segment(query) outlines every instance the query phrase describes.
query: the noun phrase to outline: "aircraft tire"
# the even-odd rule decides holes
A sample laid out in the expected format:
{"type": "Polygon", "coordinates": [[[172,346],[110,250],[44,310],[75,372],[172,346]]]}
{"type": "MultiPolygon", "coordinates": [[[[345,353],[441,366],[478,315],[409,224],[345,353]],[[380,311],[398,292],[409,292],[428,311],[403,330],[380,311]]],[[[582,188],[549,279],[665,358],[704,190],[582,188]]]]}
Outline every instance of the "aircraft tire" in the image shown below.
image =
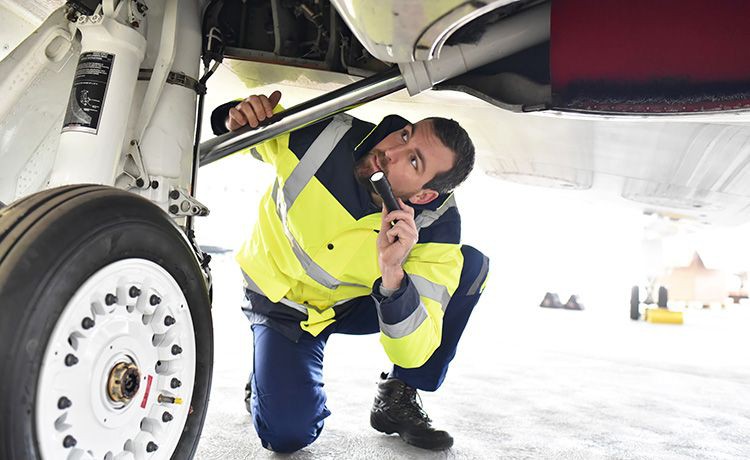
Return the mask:
{"type": "Polygon", "coordinates": [[[9,460],[47,458],[114,458],[132,451],[134,458],[193,458],[206,415],[213,363],[213,328],[206,281],[191,246],[178,226],[157,206],[140,196],[110,187],[95,185],[73,185],[43,191],[17,201],[0,210],[0,413],[5,421],[0,424],[0,458],[9,460]]]}
{"type": "Polygon", "coordinates": [[[631,288],[630,309],[630,318],[633,320],[637,320],[640,318],[639,307],[640,306],[639,287],[636,285],[631,288]]]}
{"type": "Polygon", "coordinates": [[[667,308],[668,300],[668,291],[666,287],[662,286],[660,286],[658,290],[657,306],[660,308],[667,308]]]}

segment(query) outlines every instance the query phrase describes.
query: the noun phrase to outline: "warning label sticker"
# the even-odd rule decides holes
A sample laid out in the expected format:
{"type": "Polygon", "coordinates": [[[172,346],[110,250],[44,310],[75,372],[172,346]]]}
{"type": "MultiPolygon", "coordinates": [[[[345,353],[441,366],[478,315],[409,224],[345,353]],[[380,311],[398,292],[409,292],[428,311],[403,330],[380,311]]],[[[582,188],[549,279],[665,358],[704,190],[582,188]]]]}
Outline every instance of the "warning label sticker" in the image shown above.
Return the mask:
{"type": "Polygon", "coordinates": [[[98,130],[100,118],[115,55],[103,52],[86,52],[81,54],[77,67],[63,124],[62,132],[75,131],[96,134],[98,130]]]}

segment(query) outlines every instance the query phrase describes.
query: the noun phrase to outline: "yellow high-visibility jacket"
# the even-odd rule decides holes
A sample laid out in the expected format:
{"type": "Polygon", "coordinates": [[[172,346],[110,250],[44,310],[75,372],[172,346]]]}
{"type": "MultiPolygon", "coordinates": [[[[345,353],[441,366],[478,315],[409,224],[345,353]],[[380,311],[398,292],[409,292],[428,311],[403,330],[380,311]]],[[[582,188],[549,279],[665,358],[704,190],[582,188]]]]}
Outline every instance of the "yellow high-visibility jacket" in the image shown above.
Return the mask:
{"type": "Polygon", "coordinates": [[[463,263],[460,247],[460,218],[452,195],[442,196],[426,206],[414,206],[420,238],[404,263],[405,278],[400,289],[389,297],[379,296],[380,275],[376,243],[381,219],[380,208],[373,204],[368,191],[356,181],[353,171],[354,161],[364,155],[386,135],[405,126],[408,122],[401,117],[389,116],[376,126],[344,114],[313,124],[247,149],[253,156],[276,167],[276,180],[261,200],[259,217],[251,237],[243,244],[236,257],[243,271],[249,289],[266,297],[280,308],[298,315],[300,328],[315,336],[336,320],[336,312],[356,304],[361,308],[363,295],[376,305],[385,352],[393,363],[405,368],[419,367],[426,362],[441,342],[443,313],[458,284],[463,263]]]}

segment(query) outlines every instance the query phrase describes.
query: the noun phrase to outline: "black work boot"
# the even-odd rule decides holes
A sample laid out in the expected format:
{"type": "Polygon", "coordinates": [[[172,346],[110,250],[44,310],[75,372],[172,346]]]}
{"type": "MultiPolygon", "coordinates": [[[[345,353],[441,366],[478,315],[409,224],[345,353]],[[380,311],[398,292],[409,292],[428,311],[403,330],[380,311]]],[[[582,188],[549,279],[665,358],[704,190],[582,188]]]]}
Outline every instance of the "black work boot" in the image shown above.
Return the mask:
{"type": "Polygon", "coordinates": [[[453,444],[453,439],[446,431],[436,430],[431,426],[431,421],[421,406],[421,399],[418,403],[417,390],[407,385],[403,381],[393,378],[388,378],[387,373],[381,373],[381,380],[378,384],[378,393],[375,398],[370,418],[371,426],[378,431],[388,434],[397,433],[407,443],[424,449],[441,450],[450,448],[453,444]]]}

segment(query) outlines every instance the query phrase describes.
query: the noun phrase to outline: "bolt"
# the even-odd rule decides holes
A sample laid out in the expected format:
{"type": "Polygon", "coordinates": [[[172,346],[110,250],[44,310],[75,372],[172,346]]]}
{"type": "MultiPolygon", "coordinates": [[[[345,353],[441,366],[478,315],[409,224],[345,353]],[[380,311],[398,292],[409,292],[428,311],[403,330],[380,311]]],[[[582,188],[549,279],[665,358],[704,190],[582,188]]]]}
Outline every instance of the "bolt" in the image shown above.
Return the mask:
{"type": "Polygon", "coordinates": [[[146,447],[146,451],[150,453],[155,451],[158,449],[158,445],[156,444],[152,441],[150,441],[147,445],[146,447]]]}
{"type": "Polygon", "coordinates": [[[135,286],[131,286],[129,290],[129,296],[132,298],[138,297],[141,293],[140,289],[139,289],[135,286]]]}
{"type": "Polygon", "coordinates": [[[144,181],[142,178],[138,178],[136,181],[136,186],[140,188],[143,187],[145,182],[144,181]]]}
{"type": "Polygon", "coordinates": [[[164,322],[165,326],[169,326],[173,325],[176,321],[172,316],[167,315],[164,319],[164,322]]]}
{"type": "Polygon", "coordinates": [[[150,185],[152,189],[157,189],[159,186],[159,182],[155,180],[153,180],[150,185]]]}
{"type": "Polygon", "coordinates": [[[177,355],[181,353],[183,351],[181,347],[179,345],[175,344],[171,347],[171,352],[173,355],[177,355]]]}
{"type": "Polygon", "coordinates": [[[117,297],[111,293],[106,295],[105,300],[106,305],[111,305],[117,302],[117,297]]]}
{"type": "Polygon", "coordinates": [[[181,386],[181,382],[180,380],[176,378],[172,378],[170,384],[171,388],[175,389],[181,386]]]}
{"type": "Polygon", "coordinates": [[[178,206],[176,205],[170,205],[169,208],[169,212],[173,214],[177,214],[179,210],[178,206]]]}
{"type": "Polygon", "coordinates": [[[178,199],[180,195],[180,194],[178,190],[172,190],[171,192],[170,190],[169,197],[172,199],[178,199]]]}
{"type": "Polygon", "coordinates": [[[151,295],[149,302],[152,306],[156,306],[157,305],[161,302],[161,298],[156,295],[151,295]]]}
{"type": "Polygon", "coordinates": [[[76,439],[72,436],[68,435],[64,438],[63,442],[63,446],[66,448],[74,447],[77,443],[76,439]]]}
{"type": "Polygon", "coordinates": [[[71,354],[67,354],[64,361],[67,367],[68,366],[69,367],[74,365],[78,363],[78,359],[75,355],[71,354]]]}
{"type": "Polygon", "coordinates": [[[82,320],[81,324],[83,328],[87,330],[91,328],[95,325],[95,321],[91,318],[90,317],[86,317],[82,320]]]}
{"type": "Polygon", "coordinates": [[[162,421],[166,423],[171,421],[172,419],[173,421],[173,417],[169,412],[165,411],[162,416],[162,421]]]}
{"type": "Polygon", "coordinates": [[[63,410],[69,408],[72,404],[72,403],[67,397],[63,396],[59,398],[57,405],[58,409],[63,410]]]}

